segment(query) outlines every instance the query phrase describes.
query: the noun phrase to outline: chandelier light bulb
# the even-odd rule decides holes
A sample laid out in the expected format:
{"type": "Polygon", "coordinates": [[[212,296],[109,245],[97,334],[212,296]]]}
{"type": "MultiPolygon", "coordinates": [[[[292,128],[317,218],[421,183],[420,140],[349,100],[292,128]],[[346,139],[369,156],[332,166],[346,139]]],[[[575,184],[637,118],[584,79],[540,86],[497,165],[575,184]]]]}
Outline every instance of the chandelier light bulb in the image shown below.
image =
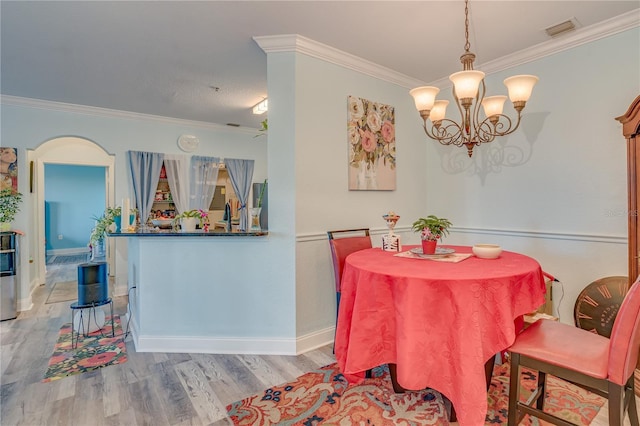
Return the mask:
{"type": "Polygon", "coordinates": [[[429,118],[431,119],[432,123],[443,120],[445,117],[446,111],[449,101],[445,100],[437,100],[434,104],[429,118]]]}
{"type": "Polygon", "coordinates": [[[482,102],[482,106],[483,106],[486,117],[491,117],[495,115],[499,115],[502,114],[504,104],[508,96],[500,95],[485,97],[482,102]]]}
{"type": "Polygon", "coordinates": [[[430,86],[422,86],[411,90],[410,93],[413,96],[416,107],[418,111],[430,111],[433,107],[435,100],[436,95],[439,93],[440,89],[436,87],[430,86]]]}
{"type": "Polygon", "coordinates": [[[475,98],[477,94],[480,82],[484,79],[485,73],[481,71],[471,70],[464,71],[460,71],[450,75],[449,79],[453,82],[456,94],[458,99],[475,98]]]}
{"type": "Polygon", "coordinates": [[[504,84],[507,86],[509,97],[512,102],[524,102],[528,101],[531,95],[534,85],[538,82],[539,78],[532,75],[515,75],[504,80],[504,84]]]}

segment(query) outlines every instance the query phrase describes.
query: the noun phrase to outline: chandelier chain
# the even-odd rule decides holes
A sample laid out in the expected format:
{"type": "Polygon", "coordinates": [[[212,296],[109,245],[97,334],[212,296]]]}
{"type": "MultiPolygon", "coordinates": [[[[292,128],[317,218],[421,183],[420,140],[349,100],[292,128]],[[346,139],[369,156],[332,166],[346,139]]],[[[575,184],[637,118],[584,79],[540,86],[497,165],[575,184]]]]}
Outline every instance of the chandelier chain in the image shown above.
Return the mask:
{"type": "Polygon", "coordinates": [[[468,7],[468,0],[465,0],[465,47],[464,45],[465,52],[469,52],[470,51],[469,32],[469,28],[468,7]]]}

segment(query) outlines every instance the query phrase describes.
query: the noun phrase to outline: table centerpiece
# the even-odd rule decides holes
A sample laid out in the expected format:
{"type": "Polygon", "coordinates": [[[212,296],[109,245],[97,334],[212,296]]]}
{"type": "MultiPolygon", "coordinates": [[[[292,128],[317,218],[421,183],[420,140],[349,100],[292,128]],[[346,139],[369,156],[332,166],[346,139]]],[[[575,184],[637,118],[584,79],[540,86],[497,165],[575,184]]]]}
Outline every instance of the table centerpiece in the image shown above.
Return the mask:
{"type": "Polygon", "coordinates": [[[422,245],[423,254],[434,254],[436,251],[437,242],[449,233],[448,229],[453,225],[447,218],[440,218],[434,215],[430,215],[425,218],[420,218],[412,224],[412,230],[420,233],[422,245]]]}

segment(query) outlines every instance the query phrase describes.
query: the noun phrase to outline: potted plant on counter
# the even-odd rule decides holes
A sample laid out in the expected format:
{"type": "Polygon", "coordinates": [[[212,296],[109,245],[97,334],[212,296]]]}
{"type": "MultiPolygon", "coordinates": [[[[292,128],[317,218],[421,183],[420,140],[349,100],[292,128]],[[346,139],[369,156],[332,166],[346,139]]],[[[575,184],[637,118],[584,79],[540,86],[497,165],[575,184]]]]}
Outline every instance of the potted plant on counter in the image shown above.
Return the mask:
{"type": "Polygon", "coordinates": [[[422,242],[423,254],[434,254],[436,250],[437,242],[449,233],[448,229],[453,225],[447,218],[439,218],[434,215],[430,215],[425,218],[420,218],[412,224],[413,231],[420,232],[421,240],[422,242]]]}
{"type": "Polygon", "coordinates": [[[115,221],[115,214],[119,215],[120,207],[113,208],[108,207],[101,216],[95,216],[91,218],[95,220],[95,225],[91,232],[89,244],[91,251],[91,260],[100,260],[106,258],[106,250],[105,239],[111,226],[115,221]]]}
{"type": "Polygon", "coordinates": [[[204,219],[208,217],[208,212],[201,209],[193,209],[188,211],[183,212],[175,216],[173,220],[174,228],[179,223],[181,227],[181,232],[194,232],[198,223],[202,229],[204,219]]]}
{"type": "Polygon", "coordinates": [[[122,229],[122,208],[120,206],[113,208],[107,208],[107,214],[110,214],[113,218],[115,225],[115,232],[128,232],[132,231],[131,227],[135,228],[136,218],[138,211],[136,208],[131,208],[129,211],[129,224],[126,229],[122,229]]]}
{"type": "Polygon", "coordinates": [[[16,214],[20,211],[20,205],[22,201],[22,194],[10,188],[5,188],[0,191],[0,231],[5,232],[11,230],[11,223],[15,218],[16,214]]]}

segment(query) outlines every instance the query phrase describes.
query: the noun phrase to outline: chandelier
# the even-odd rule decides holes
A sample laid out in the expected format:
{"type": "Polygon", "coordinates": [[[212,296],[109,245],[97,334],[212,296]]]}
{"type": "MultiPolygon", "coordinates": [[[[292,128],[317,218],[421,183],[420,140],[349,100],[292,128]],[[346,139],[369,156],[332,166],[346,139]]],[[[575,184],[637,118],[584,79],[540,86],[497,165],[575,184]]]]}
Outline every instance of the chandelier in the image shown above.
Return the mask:
{"type": "Polygon", "coordinates": [[[521,113],[531,95],[533,87],[538,82],[538,77],[531,75],[515,75],[504,80],[510,99],[518,115],[515,123],[507,116],[501,113],[507,97],[501,95],[485,97],[486,89],[484,79],[485,73],[472,69],[476,54],[470,53],[469,33],[468,0],[465,0],[465,51],[460,58],[464,70],[451,74],[449,78],[453,83],[453,97],[460,113],[460,123],[444,117],[449,100],[434,100],[440,89],[432,86],[424,86],[412,89],[410,93],[414,98],[415,104],[424,122],[424,129],[427,136],[443,145],[466,146],[470,158],[475,146],[493,141],[496,136],[503,136],[513,133],[519,126],[521,119],[521,113]],[[479,104],[483,106],[485,118],[481,120],[479,104]],[[430,127],[427,122],[428,118],[432,122],[430,127]]]}

